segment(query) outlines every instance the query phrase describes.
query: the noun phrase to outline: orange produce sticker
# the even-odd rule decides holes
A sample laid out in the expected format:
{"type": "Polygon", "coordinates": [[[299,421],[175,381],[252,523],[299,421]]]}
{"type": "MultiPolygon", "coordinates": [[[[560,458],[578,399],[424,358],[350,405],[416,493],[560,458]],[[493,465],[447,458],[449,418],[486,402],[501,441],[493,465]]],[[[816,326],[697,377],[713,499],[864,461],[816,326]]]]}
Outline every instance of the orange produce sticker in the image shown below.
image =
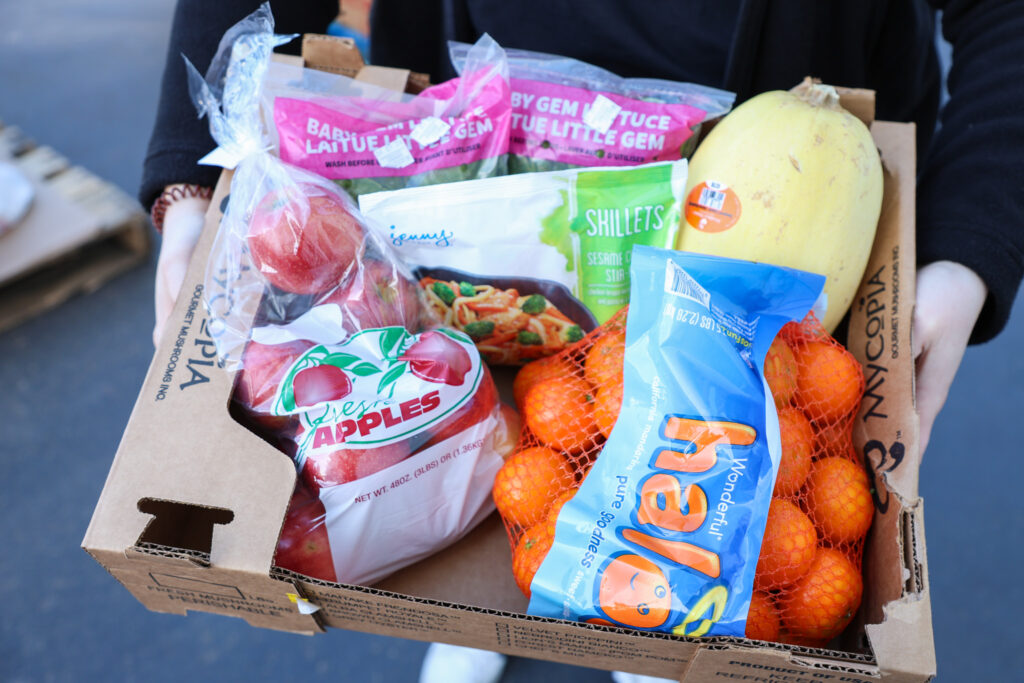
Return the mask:
{"type": "Polygon", "coordinates": [[[725,231],[735,225],[741,214],[740,200],[734,190],[721,183],[713,181],[706,181],[695,186],[688,195],[685,205],[685,217],[688,224],[695,229],[702,232],[713,233],[725,231]]]}

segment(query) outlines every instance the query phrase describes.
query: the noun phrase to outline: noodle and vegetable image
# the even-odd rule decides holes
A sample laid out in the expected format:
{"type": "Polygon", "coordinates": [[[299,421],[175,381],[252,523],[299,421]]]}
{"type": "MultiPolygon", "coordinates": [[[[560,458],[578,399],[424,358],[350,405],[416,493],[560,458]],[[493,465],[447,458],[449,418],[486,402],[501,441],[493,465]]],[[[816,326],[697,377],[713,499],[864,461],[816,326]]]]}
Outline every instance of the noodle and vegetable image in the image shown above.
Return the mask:
{"type": "Polygon", "coordinates": [[[482,356],[491,364],[519,364],[556,353],[584,337],[584,330],[542,294],[521,294],[516,288],[502,289],[489,284],[472,284],[466,281],[438,279],[424,276],[420,281],[428,302],[440,318],[443,325],[463,331],[473,339],[482,356]]]}

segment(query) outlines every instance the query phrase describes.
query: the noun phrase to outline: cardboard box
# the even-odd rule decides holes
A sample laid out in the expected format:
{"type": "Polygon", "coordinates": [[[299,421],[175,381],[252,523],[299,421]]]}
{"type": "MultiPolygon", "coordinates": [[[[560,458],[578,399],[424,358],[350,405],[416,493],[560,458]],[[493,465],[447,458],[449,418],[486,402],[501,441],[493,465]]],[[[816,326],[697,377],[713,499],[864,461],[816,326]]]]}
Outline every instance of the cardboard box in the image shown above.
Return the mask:
{"type": "MultiPolygon", "coordinates": [[[[339,74],[386,88],[415,95],[430,86],[429,75],[408,70],[389,67],[382,67],[366,64],[362,55],[354,40],[350,38],[318,34],[304,34],[301,49],[301,65],[313,69],[339,74]]],[[[288,62],[290,58],[275,54],[275,59],[288,62]]]]}
{"type": "MultiPolygon", "coordinates": [[[[622,670],[694,682],[723,679],[754,681],[886,681],[905,683],[928,681],[935,673],[922,504],[916,492],[919,457],[913,401],[913,364],[909,337],[914,281],[914,126],[876,121],[871,127],[886,169],[883,211],[873,253],[852,314],[849,345],[866,369],[868,391],[854,437],[874,480],[878,498],[875,521],[867,543],[864,566],[867,587],[859,619],[844,635],[844,652],[722,638],[700,640],[525,616],[527,602],[513,583],[509,545],[499,518],[492,516],[459,543],[370,587],[329,584],[272,567],[273,553],[296,475],[289,459],[231,420],[227,411],[233,377],[217,368],[212,337],[201,305],[206,259],[214,238],[229,179],[222,178],[180,298],[145,381],[82,546],[149,609],[178,614],[199,610],[241,617],[254,626],[311,634],[332,627],[454,643],[591,667],[622,670]]],[[[848,107],[870,118],[863,91],[845,91],[848,107]]]]}
{"type": "Polygon", "coordinates": [[[5,126],[0,121],[0,159],[9,159],[30,179],[35,190],[35,199],[24,219],[9,232],[0,237],[0,332],[58,305],[77,293],[92,291],[122,272],[144,261],[149,251],[150,238],[146,215],[136,201],[114,185],[79,167],[72,167],[69,161],[49,147],[38,146],[13,126],[5,126]]]}

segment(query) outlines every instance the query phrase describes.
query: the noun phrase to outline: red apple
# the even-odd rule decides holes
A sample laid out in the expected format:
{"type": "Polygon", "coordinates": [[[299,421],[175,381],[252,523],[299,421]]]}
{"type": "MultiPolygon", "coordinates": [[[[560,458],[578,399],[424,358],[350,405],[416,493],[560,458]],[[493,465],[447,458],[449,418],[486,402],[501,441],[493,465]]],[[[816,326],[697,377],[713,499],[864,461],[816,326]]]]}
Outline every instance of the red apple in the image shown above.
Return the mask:
{"type": "Polygon", "coordinates": [[[229,414],[233,420],[268,443],[268,444],[284,453],[290,457],[294,457],[295,448],[294,437],[294,432],[299,423],[297,418],[263,415],[247,410],[238,402],[232,401],[229,406],[229,414]]]}
{"type": "Polygon", "coordinates": [[[408,440],[367,449],[339,449],[334,451],[308,455],[303,466],[302,476],[307,485],[315,491],[327,487],[350,482],[370,475],[387,468],[407,458],[410,454],[408,440]]]}
{"type": "Polygon", "coordinates": [[[423,310],[420,291],[415,282],[407,278],[395,265],[381,261],[368,259],[361,262],[362,268],[345,284],[322,299],[318,304],[335,303],[342,309],[344,329],[351,333],[363,329],[397,326],[416,332],[422,327],[423,310]]]}
{"type": "Polygon", "coordinates": [[[248,408],[255,410],[268,410],[279,386],[287,371],[302,354],[314,345],[310,341],[297,340],[281,344],[265,345],[250,340],[242,356],[242,368],[238,375],[233,398],[248,408]]]}
{"type": "Polygon", "coordinates": [[[442,383],[453,386],[459,386],[464,382],[465,376],[473,366],[468,352],[457,342],[446,334],[435,330],[431,330],[422,334],[419,339],[403,353],[400,359],[408,361],[413,374],[423,380],[436,383],[442,383]]]}
{"type": "Polygon", "coordinates": [[[297,485],[288,508],[275,554],[275,565],[310,577],[332,582],[337,581],[329,540],[324,522],[326,514],[323,504],[317,496],[305,488],[300,481],[297,485]]]}
{"type": "Polygon", "coordinates": [[[484,366],[484,375],[476,391],[469,401],[444,420],[431,428],[431,435],[424,448],[432,446],[456,435],[466,430],[487,418],[493,411],[498,401],[497,391],[488,369],[484,366]]]}
{"type": "Polygon", "coordinates": [[[232,399],[242,410],[263,427],[274,432],[285,430],[291,426],[292,418],[285,416],[275,416],[270,413],[273,399],[280,384],[288,370],[301,355],[313,345],[307,341],[298,340],[287,343],[274,345],[266,345],[250,341],[242,356],[242,369],[238,374],[232,399]]]}
{"type": "Polygon", "coordinates": [[[269,192],[257,206],[249,223],[247,241],[254,264],[269,282],[282,290],[299,294],[312,294],[325,291],[339,283],[349,266],[362,253],[364,237],[363,228],[341,197],[310,183],[301,183],[296,186],[269,192]]]}
{"type": "Polygon", "coordinates": [[[399,442],[375,448],[345,452],[356,459],[355,471],[357,479],[371,475],[388,468],[409,457],[410,453],[407,442],[399,442]]]}

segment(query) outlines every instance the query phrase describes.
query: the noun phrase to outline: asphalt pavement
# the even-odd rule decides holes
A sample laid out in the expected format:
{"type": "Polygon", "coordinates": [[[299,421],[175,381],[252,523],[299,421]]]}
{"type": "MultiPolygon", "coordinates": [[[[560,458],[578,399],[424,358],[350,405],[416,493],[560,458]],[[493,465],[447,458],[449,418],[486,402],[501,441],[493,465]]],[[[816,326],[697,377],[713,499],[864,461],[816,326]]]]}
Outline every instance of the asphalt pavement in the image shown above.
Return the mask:
{"type": "MultiPolygon", "coordinates": [[[[0,336],[0,413],[9,416],[0,431],[0,557],[0,681],[346,680],[351,681],[415,681],[425,643],[339,631],[311,638],[260,630],[235,619],[199,613],[183,617],[150,613],[78,547],[151,358],[154,259],[90,295],[79,297],[0,336]]],[[[969,350],[936,428],[921,473],[921,492],[925,499],[929,573],[940,681],[1010,681],[1024,672],[1024,640],[1019,620],[1024,601],[1018,570],[1024,558],[1024,513],[1017,488],[1021,449],[1015,430],[1024,415],[1024,313],[1020,301],[1006,330],[995,342],[969,350]]],[[[0,0],[0,118],[134,195],[152,122],[173,2],[38,0],[31,3],[0,0]]],[[[609,681],[608,673],[523,659],[511,660],[503,682],[609,681]]]]}

